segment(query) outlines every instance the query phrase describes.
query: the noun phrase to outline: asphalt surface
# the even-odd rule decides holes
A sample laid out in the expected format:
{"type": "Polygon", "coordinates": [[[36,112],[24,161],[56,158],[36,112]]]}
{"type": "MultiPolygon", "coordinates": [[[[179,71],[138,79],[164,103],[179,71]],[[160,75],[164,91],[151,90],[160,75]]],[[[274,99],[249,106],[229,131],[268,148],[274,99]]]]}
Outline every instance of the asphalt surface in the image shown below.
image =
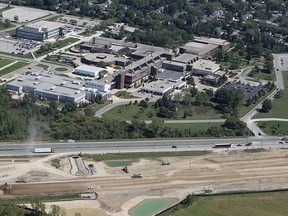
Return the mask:
{"type": "Polygon", "coordinates": [[[87,142],[65,143],[0,143],[0,156],[23,155],[36,155],[36,153],[33,153],[34,148],[55,148],[56,152],[60,154],[65,153],[101,153],[134,152],[148,152],[165,151],[210,150],[216,150],[212,148],[215,144],[230,143],[237,145],[238,144],[242,144],[242,146],[238,146],[235,148],[246,148],[259,147],[270,148],[283,147],[284,144],[279,143],[282,137],[271,137],[265,136],[267,137],[234,138],[222,139],[204,139],[182,140],[156,140],[134,141],[119,141],[97,142],[87,142]],[[253,142],[255,146],[249,147],[244,145],[249,142],[253,142]],[[172,148],[172,146],[177,146],[177,148],[172,148]]]}

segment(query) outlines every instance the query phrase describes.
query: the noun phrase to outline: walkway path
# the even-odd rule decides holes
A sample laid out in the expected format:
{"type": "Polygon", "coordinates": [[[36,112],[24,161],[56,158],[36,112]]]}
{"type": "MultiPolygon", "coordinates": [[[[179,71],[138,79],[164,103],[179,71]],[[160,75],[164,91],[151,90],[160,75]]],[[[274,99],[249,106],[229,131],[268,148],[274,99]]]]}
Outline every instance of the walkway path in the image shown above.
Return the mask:
{"type": "Polygon", "coordinates": [[[255,122],[262,121],[277,121],[288,122],[288,119],[282,118],[261,118],[259,119],[253,119],[251,120],[255,122]]]}
{"type": "Polygon", "coordinates": [[[0,68],[0,71],[13,65],[19,61],[15,61],[13,62],[8,64],[0,68]]]}

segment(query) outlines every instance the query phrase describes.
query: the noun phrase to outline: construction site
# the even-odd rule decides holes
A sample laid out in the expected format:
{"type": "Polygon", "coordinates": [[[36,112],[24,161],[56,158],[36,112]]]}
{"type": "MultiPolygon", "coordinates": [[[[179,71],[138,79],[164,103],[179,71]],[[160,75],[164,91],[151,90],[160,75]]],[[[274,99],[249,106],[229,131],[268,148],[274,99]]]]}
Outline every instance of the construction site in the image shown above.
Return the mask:
{"type": "MultiPolygon", "coordinates": [[[[55,154],[39,158],[32,158],[18,162],[6,159],[0,161],[0,182],[2,186],[0,192],[0,198],[58,195],[65,194],[81,194],[78,200],[55,203],[66,209],[68,216],[78,212],[85,216],[94,215],[113,215],[120,216],[129,215],[129,210],[144,200],[154,198],[175,198],[182,201],[188,194],[196,193],[252,190],[268,190],[288,187],[288,174],[287,169],[288,149],[273,149],[261,152],[245,152],[241,150],[230,149],[228,150],[215,151],[201,156],[177,157],[146,159],[142,158],[126,166],[108,166],[104,161],[98,162],[86,160],[81,160],[76,156],[55,154]],[[60,165],[58,169],[51,165],[51,161],[56,158],[60,158],[60,165]],[[77,167],[82,167],[85,171],[76,171],[77,167]],[[76,168],[71,165],[76,164],[76,168]]],[[[54,203],[45,203],[48,207],[54,203]]]]}

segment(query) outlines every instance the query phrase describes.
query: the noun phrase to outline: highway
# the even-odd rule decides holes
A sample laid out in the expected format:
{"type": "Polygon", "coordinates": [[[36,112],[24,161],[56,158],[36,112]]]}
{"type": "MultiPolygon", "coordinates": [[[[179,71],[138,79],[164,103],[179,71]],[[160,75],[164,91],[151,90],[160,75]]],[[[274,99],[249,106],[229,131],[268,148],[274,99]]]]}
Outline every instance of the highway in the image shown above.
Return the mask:
{"type": "Polygon", "coordinates": [[[236,149],[247,148],[258,148],[262,146],[264,148],[270,148],[282,147],[288,145],[279,143],[282,137],[270,137],[266,136],[265,138],[258,137],[242,138],[214,139],[210,139],[172,140],[156,140],[134,141],[118,141],[96,142],[86,142],[64,143],[4,143],[0,144],[0,156],[25,155],[37,155],[33,152],[34,148],[55,148],[56,152],[60,154],[71,153],[101,153],[134,152],[146,152],[167,151],[208,150],[212,150],[213,145],[223,143],[242,144],[242,146],[237,146],[236,149]],[[253,142],[255,146],[249,147],[244,145],[248,142],[253,142]],[[172,146],[177,146],[177,148],[172,148],[172,146]]]}

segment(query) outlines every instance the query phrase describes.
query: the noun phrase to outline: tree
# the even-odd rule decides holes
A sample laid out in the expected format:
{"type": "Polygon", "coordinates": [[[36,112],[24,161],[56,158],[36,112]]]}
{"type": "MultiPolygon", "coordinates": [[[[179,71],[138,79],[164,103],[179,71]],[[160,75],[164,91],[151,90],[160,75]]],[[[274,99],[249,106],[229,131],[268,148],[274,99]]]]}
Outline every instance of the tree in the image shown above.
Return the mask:
{"type": "Polygon", "coordinates": [[[226,120],[224,124],[223,123],[223,127],[225,127],[229,129],[235,130],[239,130],[240,128],[240,130],[246,128],[246,124],[240,120],[240,119],[235,116],[229,116],[226,120]]]}
{"type": "Polygon", "coordinates": [[[64,209],[57,205],[52,205],[51,207],[51,211],[49,212],[49,216],[66,216],[66,214],[65,209],[64,209]]]}
{"type": "Polygon", "coordinates": [[[71,112],[75,112],[77,108],[77,107],[76,103],[70,102],[67,103],[66,102],[63,108],[62,109],[63,114],[64,113],[71,112]]]}
{"type": "Polygon", "coordinates": [[[237,112],[239,108],[242,103],[244,95],[241,89],[230,89],[220,88],[222,89],[218,89],[215,93],[215,99],[217,103],[218,101],[218,109],[219,109],[226,113],[233,113],[237,112]]]}
{"type": "Polygon", "coordinates": [[[32,209],[37,213],[37,216],[44,216],[46,215],[45,211],[46,213],[46,208],[45,203],[44,203],[38,199],[34,199],[31,204],[32,209]]]}
{"type": "Polygon", "coordinates": [[[149,125],[149,129],[150,127],[152,134],[153,132],[153,137],[157,137],[157,135],[160,130],[160,128],[161,130],[164,124],[164,120],[162,119],[157,118],[153,118],[151,124],[149,125]]]}
{"type": "Polygon", "coordinates": [[[145,108],[148,108],[148,104],[145,100],[141,100],[139,104],[141,106],[145,108]]]}
{"type": "Polygon", "coordinates": [[[14,21],[16,22],[20,19],[19,18],[16,14],[14,17],[14,21]]]}
{"type": "Polygon", "coordinates": [[[84,111],[85,115],[86,116],[90,116],[90,117],[94,116],[95,112],[91,106],[87,106],[84,111]]]}
{"type": "Polygon", "coordinates": [[[97,66],[102,68],[106,68],[106,63],[104,61],[100,61],[97,66]]]}
{"type": "Polygon", "coordinates": [[[262,108],[261,111],[267,113],[272,109],[272,103],[270,99],[265,99],[262,104],[262,108]]]}
{"type": "Polygon", "coordinates": [[[189,194],[188,196],[187,194],[186,201],[187,206],[189,206],[193,205],[195,198],[194,193],[193,195],[189,194]]]}
{"type": "Polygon", "coordinates": [[[11,27],[11,21],[9,19],[5,19],[4,22],[4,26],[7,28],[11,27]]]}

